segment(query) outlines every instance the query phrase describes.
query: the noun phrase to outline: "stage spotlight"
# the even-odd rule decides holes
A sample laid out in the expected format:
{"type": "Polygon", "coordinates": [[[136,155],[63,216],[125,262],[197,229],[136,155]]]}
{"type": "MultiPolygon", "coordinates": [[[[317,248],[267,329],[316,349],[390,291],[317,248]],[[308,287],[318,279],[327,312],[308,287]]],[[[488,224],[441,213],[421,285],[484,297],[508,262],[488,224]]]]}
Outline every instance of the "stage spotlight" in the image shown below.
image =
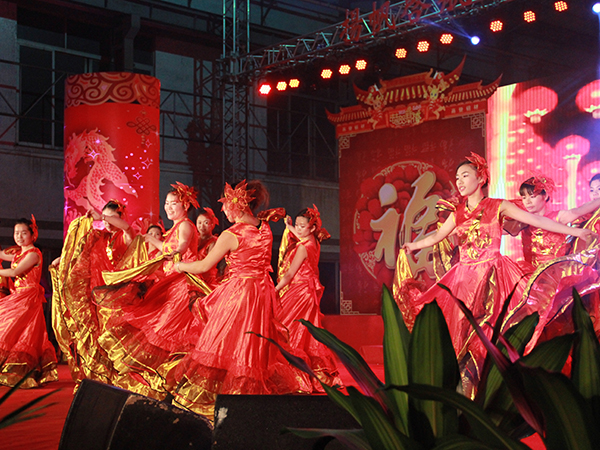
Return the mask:
{"type": "Polygon", "coordinates": [[[397,48],[395,52],[395,54],[396,58],[401,59],[406,58],[407,56],[407,50],[404,48],[397,48]]]}
{"type": "Polygon", "coordinates": [[[265,96],[269,94],[270,93],[272,88],[270,84],[266,82],[262,82],[261,84],[260,82],[259,88],[258,90],[260,94],[265,96]]]}
{"type": "Polygon", "coordinates": [[[597,3],[593,5],[592,9],[594,13],[599,14],[600,14],[600,3],[597,3]]]}
{"type": "Polygon", "coordinates": [[[503,22],[500,20],[495,20],[490,23],[490,30],[493,32],[498,32],[502,30],[503,28],[503,22]]]}
{"type": "Polygon", "coordinates": [[[559,12],[562,12],[568,9],[568,7],[567,2],[563,1],[556,1],[554,4],[555,10],[559,12]]]}
{"type": "Polygon", "coordinates": [[[279,91],[285,91],[287,88],[287,82],[285,81],[279,81],[276,86],[276,89],[279,91]]]}
{"type": "Polygon", "coordinates": [[[478,45],[480,42],[480,38],[478,36],[474,36],[470,38],[472,45],[478,45]]]}
{"type": "Polygon", "coordinates": [[[528,10],[529,11],[525,11],[523,16],[525,21],[529,23],[535,22],[536,18],[535,12],[528,10]]]}
{"type": "Polygon", "coordinates": [[[355,68],[360,71],[365,70],[367,66],[367,61],[363,59],[358,59],[355,64],[355,68]]]}
{"type": "Polygon", "coordinates": [[[453,35],[449,33],[445,33],[440,36],[440,43],[447,45],[452,43],[453,39],[453,35]]]}
{"type": "Polygon", "coordinates": [[[321,78],[325,79],[329,79],[331,78],[333,73],[331,69],[323,69],[321,72],[321,78]]]}
{"type": "Polygon", "coordinates": [[[289,80],[288,86],[291,88],[298,88],[300,84],[300,80],[295,78],[289,80]]]}
{"type": "Polygon", "coordinates": [[[417,50],[422,53],[426,52],[430,49],[429,48],[430,45],[428,41],[422,40],[424,41],[419,41],[417,45],[417,50]]]}
{"type": "Polygon", "coordinates": [[[342,64],[339,68],[339,72],[341,75],[345,75],[349,74],[351,69],[350,65],[346,64],[342,64]]]}

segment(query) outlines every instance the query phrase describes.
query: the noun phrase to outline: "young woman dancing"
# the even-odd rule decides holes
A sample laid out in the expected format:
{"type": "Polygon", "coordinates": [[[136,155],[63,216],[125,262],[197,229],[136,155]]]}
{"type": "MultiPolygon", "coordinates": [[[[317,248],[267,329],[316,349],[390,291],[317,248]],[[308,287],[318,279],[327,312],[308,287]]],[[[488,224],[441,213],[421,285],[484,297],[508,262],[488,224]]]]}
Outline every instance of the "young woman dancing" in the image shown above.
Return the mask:
{"type": "Polygon", "coordinates": [[[22,384],[20,388],[32,388],[58,379],[56,367],[57,361],[54,348],[48,339],[43,309],[45,301],[44,290],[39,283],[42,271],[42,254],[34,245],[38,235],[36,222],[32,214],[32,220],[19,219],[14,228],[14,239],[19,248],[14,252],[0,251],[0,259],[11,262],[11,269],[0,269],[0,277],[15,278],[9,295],[0,300],[0,384],[13,386],[29,372],[33,370],[33,374],[22,384]]]}

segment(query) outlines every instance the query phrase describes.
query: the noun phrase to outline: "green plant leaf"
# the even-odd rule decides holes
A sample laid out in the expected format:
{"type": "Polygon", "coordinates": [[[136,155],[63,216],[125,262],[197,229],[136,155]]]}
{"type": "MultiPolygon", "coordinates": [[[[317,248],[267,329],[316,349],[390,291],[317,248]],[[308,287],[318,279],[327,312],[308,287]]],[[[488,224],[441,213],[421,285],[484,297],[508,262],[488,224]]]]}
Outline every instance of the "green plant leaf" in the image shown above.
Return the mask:
{"type": "MultiPolygon", "coordinates": [[[[405,385],[409,382],[408,365],[409,344],[411,337],[396,303],[389,289],[384,284],[382,296],[382,316],[384,324],[384,334],[383,343],[385,379],[387,384],[405,385]]],[[[388,391],[392,401],[392,410],[395,423],[401,433],[409,436],[408,414],[409,410],[408,395],[399,391],[388,391]]]]}
{"type": "MultiPolygon", "coordinates": [[[[410,384],[429,385],[455,391],[460,380],[459,370],[454,349],[446,321],[436,301],[425,305],[416,318],[410,343],[409,376],[410,384]]],[[[434,443],[432,438],[458,432],[458,418],[455,410],[437,401],[414,399],[415,416],[422,416],[413,421],[412,429],[419,435],[418,441],[434,443]],[[427,419],[428,424],[423,420],[422,413],[427,419]]]]}
{"type": "Polygon", "coordinates": [[[570,380],[561,373],[551,373],[539,368],[531,368],[518,363],[517,368],[522,374],[526,390],[539,406],[546,424],[544,442],[548,450],[596,450],[600,448],[600,441],[597,430],[598,426],[593,417],[589,406],[570,380]]]}
{"type": "MultiPolygon", "coordinates": [[[[482,377],[477,391],[476,401],[483,404],[484,409],[491,405],[494,400],[499,394],[502,398],[499,403],[508,404],[512,404],[512,400],[507,390],[503,389],[501,394],[498,393],[503,380],[498,368],[495,364],[490,364],[491,360],[491,356],[487,355],[485,365],[488,365],[487,376],[482,377]]],[[[521,355],[527,344],[533,335],[536,326],[539,321],[539,315],[536,313],[526,317],[522,321],[508,329],[505,333],[505,337],[517,350],[521,355]]],[[[505,355],[506,351],[502,346],[498,346],[505,355]]]]}
{"type": "Polygon", "coordinates": [[[510,361],[490,340],[478,324],[470,310],[466,306],[463,301],[454,296],[448,287],[438,282],[438,286],[445,290],[451,295],[474,329],[484,346],[498,368],[509,390],[515,405],[523,417],[537,433],[543,434],[543,424],[541,418],[541,412],[535,408],[533,404],[526,398],[522,380],[518,371],[514,370],[514,365],[510,361]]]}
{"type": "Polygon", "coordinates": [[[578,333],[573,349],[571,372],[571,377],[573,384],[590,405],[596,421],[600,423],[600,344],[595,334],[593,325],[588,313],[584,307],[582,300],[577,291],[573,288],[573,297],[572,318],[575,329],[578,333]]]}
{"type": "Polygon", "coordinates": [[[6,401],[11,395],[15,393],[26,380],[34,373],[36,369],[33,369],[27,373],[12,387],[0,398],[0,405],[6,401]]]}
{"type": "Polygon", "coordinates": [[[347,390],[356,411],[359,416],[367,439],[372,448],[378,450],[419,450],[423,447],[416,441],[399,432],[395,427],[380,404],[376,402],[374,398],[364,395],[352,386],[348,386],[347,390]]]}
{"type": "Polygon", "coordinates": [[[350,450],[373,450],[366,439],[364,430],[348,430],[326,429],[311,429],[287,428],[286,430],[294,434],[307,439],[328,437],[332,437],[338,440],[350,450]]]}
{"type": "Polygon", "coordinates": [[[36,408],[30,409],[35,405],[50,396],[59,391],[61,389],[56,389],[33,399],[0,419],[0,429],[16,423],[32,419],[40,416],[44,414],[33,415],[38,411],[53,405],[57,403],[51,403],[47,405],[43,405],[36,408]]]}
{"type": "Polygon", "coordinates": [[[513,439],[497,427],[490,419],[482,408],[474,402],[466,397],[454,391],[432,386],[411,384],[407,386],[388,386],[387,389],[398,389],[418,398],[438,401],[462,411],[472,428],[475,437],[497,448],[516,450],[524,450],[529,448],[520,442],[513,439]]]}
{"type": "Polygon", "coordinates": [[[383,384],[377,377],[369,366],[358,352],[350,346],[340,340],[327,330],[315,326],[311,323],[303,319],[298,320],[307,327],[312,336],[318,341],[324,344],[335,353],[363,392],[367,395],[374,398],[387,410],[394,408],[391,400],[382,389],[383,384]]]}

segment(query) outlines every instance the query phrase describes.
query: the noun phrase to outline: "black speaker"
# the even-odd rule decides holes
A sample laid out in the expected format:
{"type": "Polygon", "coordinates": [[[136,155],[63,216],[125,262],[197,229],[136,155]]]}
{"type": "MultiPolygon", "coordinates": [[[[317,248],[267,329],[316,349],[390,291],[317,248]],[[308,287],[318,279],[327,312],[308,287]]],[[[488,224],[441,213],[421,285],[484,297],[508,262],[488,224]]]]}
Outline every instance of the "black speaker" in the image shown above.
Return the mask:
{"type": "Polygon", "coordinates": [[[206,450],[211,449],[212,429],[210,422],[203,416],[189,412],[159,401],[118,388],[90,380],[83,380],[73,400],[65,422],[58,450],[174,450],[183,449],[206,450]]]}
{"type": "MultiPolygon", "coordinates": [[[[297,450],[320,449],[331,439],[305,439],[290,433],[281,434],[285,427],[303,428],[355,429],[360,427],[350,414],[335,404],[325,395],[308,396],[296,395],[218,395],[215,407],[215,422],[213,434],[213,450],[297,450]]],[[[346,448],[337,442],[330,442],[327,446],[328,450],[346,448]]]]}

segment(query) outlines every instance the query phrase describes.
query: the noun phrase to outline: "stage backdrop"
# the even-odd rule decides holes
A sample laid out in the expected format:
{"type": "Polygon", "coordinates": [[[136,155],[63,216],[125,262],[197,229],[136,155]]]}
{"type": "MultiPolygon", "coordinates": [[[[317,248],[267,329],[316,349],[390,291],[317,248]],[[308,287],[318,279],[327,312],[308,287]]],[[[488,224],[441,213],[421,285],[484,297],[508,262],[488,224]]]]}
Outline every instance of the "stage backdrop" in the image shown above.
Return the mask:
{"type": "MultiPolygon", "coordinates": [[[[600,171],[600,79],[595,64],[589,64],[570,74],[530,81],[502,87],[489,99],[488,130],[488,154],[491,170],[490,196],[511,199],[519,198],[519,185],[532,175],[541,174],[551,177],[556,182],[556,191],[552,196],[550,210],[569,209],[580,205],[589,200],[589,179],[600,171]]],[[[522,258],[520,238],[515,239],[508,237],[504,239],[502,252],[516,259],[522,258]]]]}
{"type": "MultiPolygon", "coordinates": [[[[342,109],[338,114],[328,114],[330,120],[336,127],[340,157],[340,236],[341,314],[379,313],[382,283],[391,287],[398,250],[404,242],[412,241],[434,231],[437,221],[435,206],[437,200],[455,195],[454,183],[456,166],[472,151],[484,156],[487,100],[496,90],[499,80],[487,86],[476,83],[458,86],[464,60],[459,67],[447,75],[429,72],[381,82],[381,87],[371,87],[367,92],[355,88],[358,105],[342,109]]],[[[409,260],[414,272],[430,286],[434,277],[431,265],[431,249],[423,249],[409,260]]]]}
{"type": "Polygon", "coordinates": [[[66,230],[73,219],[85,214],[91,207],[99,211],[109,200],[115,199],[127,205],[127,220],[138,230],[144,231],[149,222],[156,223],[159,216],[159,129],[160,81],[154,77],[126,72],[81,74],[69,77],[66,82],[65,115],[65,189],[64,226],[66,230]]]}

